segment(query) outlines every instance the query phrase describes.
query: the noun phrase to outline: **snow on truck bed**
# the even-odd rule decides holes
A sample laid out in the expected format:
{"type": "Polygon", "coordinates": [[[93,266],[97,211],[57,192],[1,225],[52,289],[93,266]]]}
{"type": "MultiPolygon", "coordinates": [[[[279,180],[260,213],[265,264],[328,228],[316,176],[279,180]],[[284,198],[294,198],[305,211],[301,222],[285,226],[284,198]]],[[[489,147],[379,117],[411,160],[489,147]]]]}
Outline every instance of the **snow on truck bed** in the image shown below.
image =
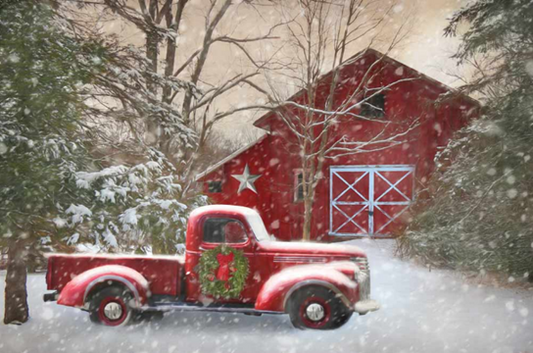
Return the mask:
{"type": "MultiPolygon", "coordinates": [[[[428,270],[407,262],[400,261],[392,256],[392,240],[364,241],[348,242],[359,246],[368,253],[372,272],[372,297],[380,302],[381,310],[363,316],[355,316],[342,328],[332,331],[301,331],[294,328],[286,315],[254,317],[228,314],[167,312],[162,320],[120,328],[112,328],[91,324],[87,314],[77,309],[41,302],[45,287],[44,274],[31,274],[28,278],[28,286],[31,321],[20,327],[0,324],[0,352],[106,352],[202,353],[214,352],[255,353],[270,352],[295,353],[304,352],[375,353],[379,352],[404,353],[445,353],[533,353],[533,295],[532,291],[473,285],[462,280],[460,276],[448,271],[428,270]]],[[[4,273],[0,272],[0,310],[3,314],[4,273]]]]}

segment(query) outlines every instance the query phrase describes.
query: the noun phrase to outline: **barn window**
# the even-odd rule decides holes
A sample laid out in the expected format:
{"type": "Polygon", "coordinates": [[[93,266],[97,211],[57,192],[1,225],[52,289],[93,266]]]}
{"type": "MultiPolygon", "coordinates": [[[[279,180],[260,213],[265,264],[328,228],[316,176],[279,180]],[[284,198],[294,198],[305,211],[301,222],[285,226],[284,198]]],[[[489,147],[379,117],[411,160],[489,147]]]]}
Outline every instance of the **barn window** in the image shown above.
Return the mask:
{"type": "Polygon", "coordinates": [[[384,117],[385,113],[385,96],[382,92],[378,94],[370,94],[368,99],[366,98],[364,103],[362,104],[360,114],[366,117],[377,118],[384,117]]]}
{"type": "Polygon", "coordinates": [[[218,193],[222,192],[222,182],[220,181],[210,181],[206,184],[208,184],[208,192],[211,193],[218,193]]]}
{"type": "Polygon", "coordinates": [[[303,200],[304,199],[303,178],[303,174],[301,170],[299,170],[295,172],[294,183],[294,200],[295,202],[299,202],[303,200]]]}

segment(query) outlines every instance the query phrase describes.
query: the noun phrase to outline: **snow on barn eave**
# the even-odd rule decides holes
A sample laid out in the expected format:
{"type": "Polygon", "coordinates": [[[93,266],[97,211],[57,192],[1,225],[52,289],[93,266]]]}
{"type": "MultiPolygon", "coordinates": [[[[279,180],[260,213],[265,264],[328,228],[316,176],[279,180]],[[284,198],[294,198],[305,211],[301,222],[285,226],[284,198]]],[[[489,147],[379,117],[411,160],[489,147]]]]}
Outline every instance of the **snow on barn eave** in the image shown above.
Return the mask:
{"type": "MultiPolygon", "coordinates": [[[[378,59],[382,58],[382,60],[396,67],[400,66],[405,68],[413,73],[412,77],[416,77],[440,88],[446,92],[446,94],[452,97],[460,97],[465,99],[474,105],[481,107],[481,103],[475,99],[431,77],[426,75],[411,67],[375,49],[371,48],[367,48],[352,56],[343,63],[342,62],[341,67],[346,67],[352,65],[360,60],[370,56],[374,56],[378,59]]],[[[272,112],[268,112],[262,116],[253,123],[254,126],[270,132],[269,122],[270,118],[274,116],[272,112]]],[[[306,91],[302,89],[291,96],[287,101],[293,101],[306,91]]],[[[317,81],[319,82],[331,75],[333,69],[320,77],[317,81]]]]}
{"type": "Polygon", "coordinates": [[[201,181],[202,179],[218,169],[228,162],[236,157],[242,153],[246,151],[262,141],[266,138],[268,134],[265,134],[259,138],[251,143],[237,150],[215,164],[206,168],[206,170],[196,175],[194,181],[197,182],[201,181]]]}

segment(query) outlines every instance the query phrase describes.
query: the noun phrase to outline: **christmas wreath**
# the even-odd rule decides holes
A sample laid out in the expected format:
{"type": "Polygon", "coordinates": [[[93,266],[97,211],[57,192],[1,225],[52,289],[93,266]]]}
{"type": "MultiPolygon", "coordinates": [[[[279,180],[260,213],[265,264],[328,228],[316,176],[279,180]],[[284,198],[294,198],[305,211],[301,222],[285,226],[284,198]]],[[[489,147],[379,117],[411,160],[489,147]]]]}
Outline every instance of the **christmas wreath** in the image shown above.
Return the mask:
{"type": "Polygon", "coordinates": [[[200,258],[199,263],[199,277],[202,293],[211,295],[217,298],[238,298],[245,285],[249,270],[249,266],[247,258],[243,254],[243,252],[224,245],[220,245],[215,248],[204,252],[200,258]]]}

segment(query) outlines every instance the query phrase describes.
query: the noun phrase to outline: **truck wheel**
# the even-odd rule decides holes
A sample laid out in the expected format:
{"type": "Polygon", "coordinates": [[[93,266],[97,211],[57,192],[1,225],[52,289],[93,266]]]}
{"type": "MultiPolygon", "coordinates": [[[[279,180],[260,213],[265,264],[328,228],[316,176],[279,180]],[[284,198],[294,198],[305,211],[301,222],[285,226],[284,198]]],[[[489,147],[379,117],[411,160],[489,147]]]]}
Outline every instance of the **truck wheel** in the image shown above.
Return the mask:
{"type": "Polygon", "coordinates": [[[89,311],[90,313],[90,318],[92,322],[99,323],[108,326],[120,326],[128,324],[131,320],[133,314],[132,309],[129,303],[133,300],[133,296],[129,290],[116,286],[104,288],[97,292],[90,301],[89,311]]]}
{"type": "Polygon", "coordinates": [[[313,329],[328,330],[337,328],[345,324],[353,314],[340,299],[336,297],[335,293],[326,288],[318,286],[309,286],[301,289],[295,292],[291,297],[288,304],[288,310],[293,326],[302,329],[308,328],[313,329]]]}

